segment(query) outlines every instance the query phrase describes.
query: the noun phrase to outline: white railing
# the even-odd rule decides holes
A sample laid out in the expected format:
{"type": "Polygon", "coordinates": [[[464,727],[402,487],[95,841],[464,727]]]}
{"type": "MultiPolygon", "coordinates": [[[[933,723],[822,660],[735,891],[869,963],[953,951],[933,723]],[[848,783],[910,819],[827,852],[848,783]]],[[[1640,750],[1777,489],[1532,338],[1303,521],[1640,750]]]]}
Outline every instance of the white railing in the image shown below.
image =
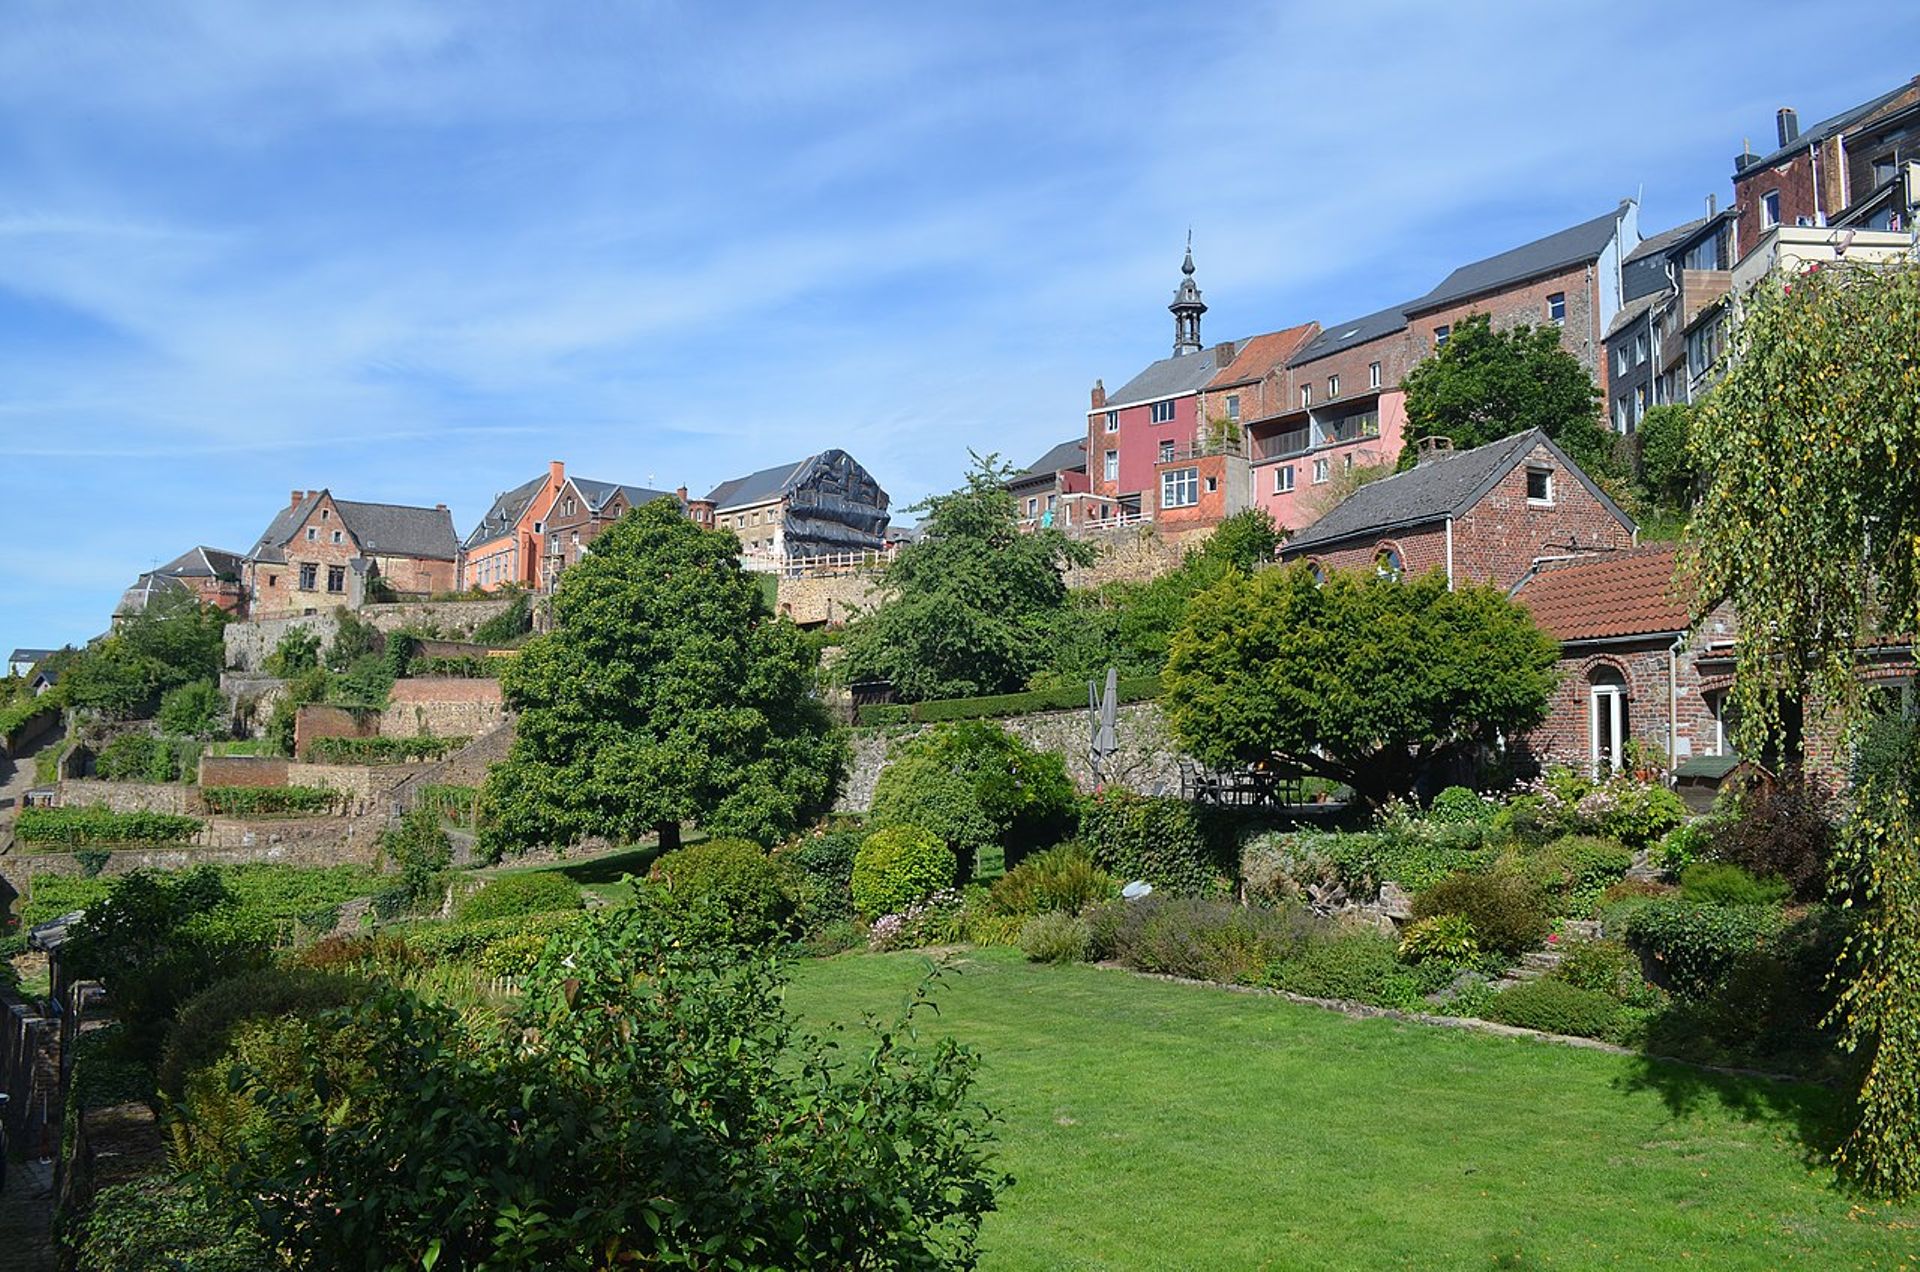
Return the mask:
{"type": "Polygon", "coordinates": [[[1083,531],[1091,532],[1115,529],[1152,523],[1153,518],[1148,512],[1119,512],[1105,518],[1090,518],[1077,523],[1077,528],[1083,531]]]}
{"type": "Polygon", "coordinates": [[[888,553],[877,549],[801,557],[761,553],[743,552],[740,557],[742,568],[751,572],[776,574],[784,578],[826,577],[880,571],[891,559],[888,553]]]}

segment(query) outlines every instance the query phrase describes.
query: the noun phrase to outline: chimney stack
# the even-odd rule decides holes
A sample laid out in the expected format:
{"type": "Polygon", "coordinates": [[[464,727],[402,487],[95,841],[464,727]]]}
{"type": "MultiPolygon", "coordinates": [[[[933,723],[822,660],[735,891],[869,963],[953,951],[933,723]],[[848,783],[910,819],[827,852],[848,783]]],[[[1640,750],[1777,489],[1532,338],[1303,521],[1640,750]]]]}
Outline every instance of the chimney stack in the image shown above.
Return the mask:
{"type": "Polygon", "coordinates": [[[302,502],[305,497],[306,491],[295,489],[290,492],[290,508],[296,507],[302,502]]]}
{"type": "Polygon", "coordinates": [[[1215,347],[1215,356],[1216,366],[1223,368],[1229,366],[1237,355],[1237,347],[1235,342],[1225,342],[1215,347]]]}
{"type": "Polygon", "coordinates": [[[678,502],[684,507],[688,504],[688,488],[683,485],[676,488],[675,494],[678,502]]]}
{"type": "Polygon", "coordinates": [[[563,461],[554,460],[549,462],[550,480],[553,488],[556,492],[565,482],[565,470],[563,461]]]}
{"type": "Polygon", "coordinates": [[[1784,148],[1796,141],[1799,135],[1799,128],[1796,109],[1790,108],[1780,108],[1777,112],[1777,129],[1779,146],[1784,148]]]}
{"type": "Polygon", "coordinates": [[[1102,380],[1097,379],[1091,391],[1091,409],[1096,410],[1104,409],[1106,402],[1106,393],[1102,380]]]}
{"type": "Polygon", "coordinates": [[[1417,454],[1416,467],[1443,460],[1451,455],[1453,448],[1452,438],[1444,436],[1429,436],[1419,440],[1417,454]]]}
{"type": "Polygon", "coordinates": [[[1709,220],[1717,215],[1717,194],[1709,193],[1706,197],[1706,215],[1709,220]]]}
{"type": "Polygon", "coordinates": [[[436,503],[435,510],[443,512],[449,511],[448,506],[443,503],[436,503]]]}

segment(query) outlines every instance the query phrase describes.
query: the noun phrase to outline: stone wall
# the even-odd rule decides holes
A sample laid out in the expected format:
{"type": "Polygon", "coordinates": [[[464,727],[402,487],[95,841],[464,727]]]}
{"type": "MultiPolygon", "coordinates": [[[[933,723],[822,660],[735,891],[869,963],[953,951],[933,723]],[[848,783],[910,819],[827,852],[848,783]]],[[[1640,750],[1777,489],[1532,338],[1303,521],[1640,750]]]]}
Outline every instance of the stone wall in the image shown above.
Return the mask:
{"type": "Polygon", "coordinates": [[[421,735],[477,737],[498,727],[506,717],[499,681],[485,678],[426,677],[396,681],[379,724],[379,734],[391,737],[408,737],[421,735]]]}
{"type": "Polygon", "coordinates": [[[310,743],[322,738],[357,738],[374,736],[380,732],[380,718],[374,714],[325,704],[307,704],[296,708],[294,732],[294,755],[304,756],[310,743]]]}
{"type": "Polygon", "coordinates": [[[288,760],[282,757],[258,756],[225,756],[203,755],[199,765],[198,782],[201,787],[283,787],[287,785],[288,760]]]}
{"type": "MultiPolygon", "coordinates": [[[[477,627],[508,610],[515,603],[511,598],[468,601],[426,602],[400,602],[362,606],[357,616],[383,633],[407,629],[455,640],[470,638],[477,627]]],[[[332,610],[314,614],[257,619],[228,625],[224,632],[227,668],[234,671],[260,673],[266,658],[290,630],[309,630],[325,645],[332,643],[338,624],[332,610]]]]}
{"type": "Polygon", "coordinates": [[[1092,566],[1070,568],[1064,576],[1068,588],[1092,589],[1114,582],[1146,582],[1177,567],[1184,557],[1184,543],[1163,534],[1151,524],[1137,524],[1112,529],[1088,532],[1075,527],[1073,537],[1095,545],[1097,559],[1092,566]]]}
{"type": "Polygon", "coordinates": [[[287,682],[283,679],[253,672],[226,671],[220,676],[220,689],[242,725],[255,730],[263,729],[277,704],[284,695],[287,682]]]}
{"type": "Polygon", "coordinates": [[[222,633],[225,646],[225,665],[230,671],[263,674],[265,661],[289,632],[304,631],[316,636],[324,647],[332,642],[337,631],[337,621],[332,611],[317,614],[258,619],[228,624],[222,633]]]}
{"type": "Polygon", "coordinates": [[[402,764],[375,766],[321,764],[289,762],[286,767],[286,784],[290,786],[322,787],[340,792],[347,797],[349,814],[356,815],[376,811],[385,812],[387,799],[396,788],[424,765],[402,764]]]}
{"type": "MultiPolygon", "coordinates": [[[[1108,783],[1144,795],[1176,795],[1180,792],[1179,756],[1158,703],[1145,702],[1119,706],[1116,718],[1116,732],[1120,750],[1108,760],[1108,783]]],[[[1064,757],[1069,774],[1082,792],[1090,792],[1096,783],[1087,758],[1089,722],[1085,709],[1030,714],[993,721],[1037,750],[1057,752],[1064,757]]],[[[934,725],[855,729],[853,736],[853,760],[835,812],[863,812],[870,808],[875,785],[892,749],[934,725]]]]}
{"type": "Polygon", "coordinates": [[[505,759],[515,738],[511,720],[478,737],[467,746],[437,762],[411,766],[405,778],[392,792],[391,801],[395,814],[411,810],[414,792],[427,785],[451,785],[475,787],[481,785],[491,765],[505,759]]]}
{"type": "MultiPolygon", "coordinates": [[[[175,871],[202,865],[228,866],[263,863],[276,863],[309,867],[375,863],[378,859],[378,835],[386,826],[385,816],[350,819],[306,819],[265,822],[214,821],[203,834],[206,844],[112,850],[100,874],[117,875],[140,869],[175,871]]],[[[21,897],[30,899],[33,875],[85,875],[86,867],[73,853],[15,853],[0,856],[0,875],[21,897]]]]}
{"type": "Polygon", "coordinates": [[[843,624],[858,610],[872,609],[878,605],[882,595],[877,576],[871,572],[820,577],[784,578],[778,579],[776,610],[802,626],[843,624]]]}
{"type": "Polygon", "coordinates": [[[100,806],[117,813],[148,812],[171,814],[189,814],[195,811],[195,787],[182,784],[155,784],[84,779],[67,779],[59,784],[59,800],[62,805],[71,807],[100,806]]]}

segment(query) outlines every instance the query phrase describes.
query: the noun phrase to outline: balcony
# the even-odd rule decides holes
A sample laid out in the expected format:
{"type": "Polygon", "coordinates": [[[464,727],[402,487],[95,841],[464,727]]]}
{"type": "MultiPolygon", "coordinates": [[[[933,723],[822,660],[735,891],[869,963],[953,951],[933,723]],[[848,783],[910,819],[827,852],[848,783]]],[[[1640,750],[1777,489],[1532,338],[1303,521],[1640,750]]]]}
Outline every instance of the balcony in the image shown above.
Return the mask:
{"type": "Polygon", "coordinates": [[[1351,414],[1332,420],[1315,421],[1320,437],[1319,444],[1324,446],[1337,445],[1379,436],[1379,419],[1377,410],[1351,414]]]}
{"type": "Polygon", "coordinates": [[[1311,448],[1310,430],[1306,425],[1282,432],[1254,438],[1252,444],[1252,460],[1257,463],[1285,458],[1304,453],[1311,448]]]}

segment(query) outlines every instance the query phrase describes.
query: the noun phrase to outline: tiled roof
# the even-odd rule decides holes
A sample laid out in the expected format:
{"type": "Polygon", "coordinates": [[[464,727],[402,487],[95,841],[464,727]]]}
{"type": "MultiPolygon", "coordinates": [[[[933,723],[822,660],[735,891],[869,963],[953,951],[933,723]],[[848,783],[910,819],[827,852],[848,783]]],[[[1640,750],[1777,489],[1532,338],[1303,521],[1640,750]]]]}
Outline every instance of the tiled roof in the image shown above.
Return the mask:
{"type": "Polygon", "coordinates": [[[1669,297],[1665,291],[1648,294],[1627,302],[1616,315],[1606,331],[1604,339],[1609,339],[1645,315],[1647,311],[1657,303],[1663,302],[1669,297]]]}
{"type": "Polygon", "coordinates": [[[618,491],[625,494],[629,508],[638,507],[657,499],[675,497],[673,492],[660,491],[633,485],[595,481],[591,479],[575,478],[572,483],[593,511],[597,512],[604,508],[618,491]]]}
{"type": "Polygon", "coordinates": [[[1394,306],[1357,319],[1327,326],[1291,359],[1289,366],[1300,366],[1405,329],[1407,322],[1403,306],[1394,306]]]}
{"type": "Polygon", "coordinates": [[[1655,253],[1662,252],[1683,240],[1705,225],[1707,220],[1703,217],[1694,219],[1642,240],[1624,259],[1629,263],[1655,253]]]}
{"type": "Polygon", "coordinates": [[[1524,245],[1453,270],[1434,290],[1405,306],[1409,313],[1428,311],[1598,257],[1618,233],[1619,221],[1626,204],[1622,204],[1611,212],[1524,245]]]}
{"type": "Polygon", "coordinates": [[[1542,566],[1522,581],[1513,596],[1530,611],[1540,628],[1561,642],[1678,633],[1689,626],[1689,609],[1675,583],[1676,552],[1672,545],[1667,544],[1542,566]]]}
{"type": "Polygon", "coordinates": [[[1793,153],[1804,150],[1812,143],[1823,140],[1874,114],[1912,86],[1910,81],[1899,85],[1885,93],[1811,126],[1800,132],[1794,141],[1762,157],[1755,163],[1740,170],[1736,177],[1758,168],[1770,166],[1781,162],[1793,153]]]}
{"type": "Polygon", "coordinates": [[[1232,362],[1212,378],[1208,387],[1217,387],[1260,380],[1274,367],[1283,365],[1316,333],[1314,324],[1308,323],[1252,337],[1239,343],[1238,351],[1232,362]]]}
{"type": "Polygon", "coordinates": [[[545,473],[497,496],[490,508],[462,544],[469,549],[507,534],[518,522],[544,486],[551,478],[551,473],[545,473]]]}
{"type": "Polygon", "coordinates": [[[17,648],[11,654],[8,661],[12,663],[20,663],[35,664],[52,655],[57,650],[45,649],[17,648]]]}
{"type": "Polygon", "coordinates": [[[1056,445],[1015,477],[1015,482],[1025,478],[1050,477],[1061,470],[1084,470],[1086,462],[1086,437],[1080,436],[1056,445]]]}
{"type": "Polygon", "coordinates": [[[175,577],[206,577],[239,580],[241,569],[241,554],[204,546],[196,546],[165,565],[158,568],[158,572],[175,577]]]}
{"type": "MultiPolygon", "coordinates": [[[[367,554],[453,560],[458,556],[458,542],[448,509],[334,500],[343,524],[367,554]]],[[[307,493],[298,504],[281,508],[248,557],[259,561],[285,561],[284,548],[323,497],[331,494],[324,489],[307,493]]]]}
{"type": "MultiPolygon", "coordinates": [[[[1108,397],[1105,409],[1115,409],[1147,401],[1196,392],[1205,387],[1222,368],[1217,350],[1222,347],[1217,345],[1202,351],[1172,356],[1152,363],[1108,397]]],[[[1236,355],[1239,347],[1233,342],[1224,342],[1236,355]]]]}
{"type": "Polygon", "coordinates": [[[1362,486],[1285,544],[1283,551],[1288,556],[1300,555],[1303,550],[1341,540],[1439,520],[1463,511],[1546,437],[1540,430],[1532,430],[1477,448],[1448,455],[1362,486]]]}
{"type": "Polygon", "coordinates": [[[715,504],[716,510],[771,500],[785,492],[790,481],[799,474],[813,456],[801,460],[768,468],[719,484],[707,496],[707,500],[715,504]]]}

